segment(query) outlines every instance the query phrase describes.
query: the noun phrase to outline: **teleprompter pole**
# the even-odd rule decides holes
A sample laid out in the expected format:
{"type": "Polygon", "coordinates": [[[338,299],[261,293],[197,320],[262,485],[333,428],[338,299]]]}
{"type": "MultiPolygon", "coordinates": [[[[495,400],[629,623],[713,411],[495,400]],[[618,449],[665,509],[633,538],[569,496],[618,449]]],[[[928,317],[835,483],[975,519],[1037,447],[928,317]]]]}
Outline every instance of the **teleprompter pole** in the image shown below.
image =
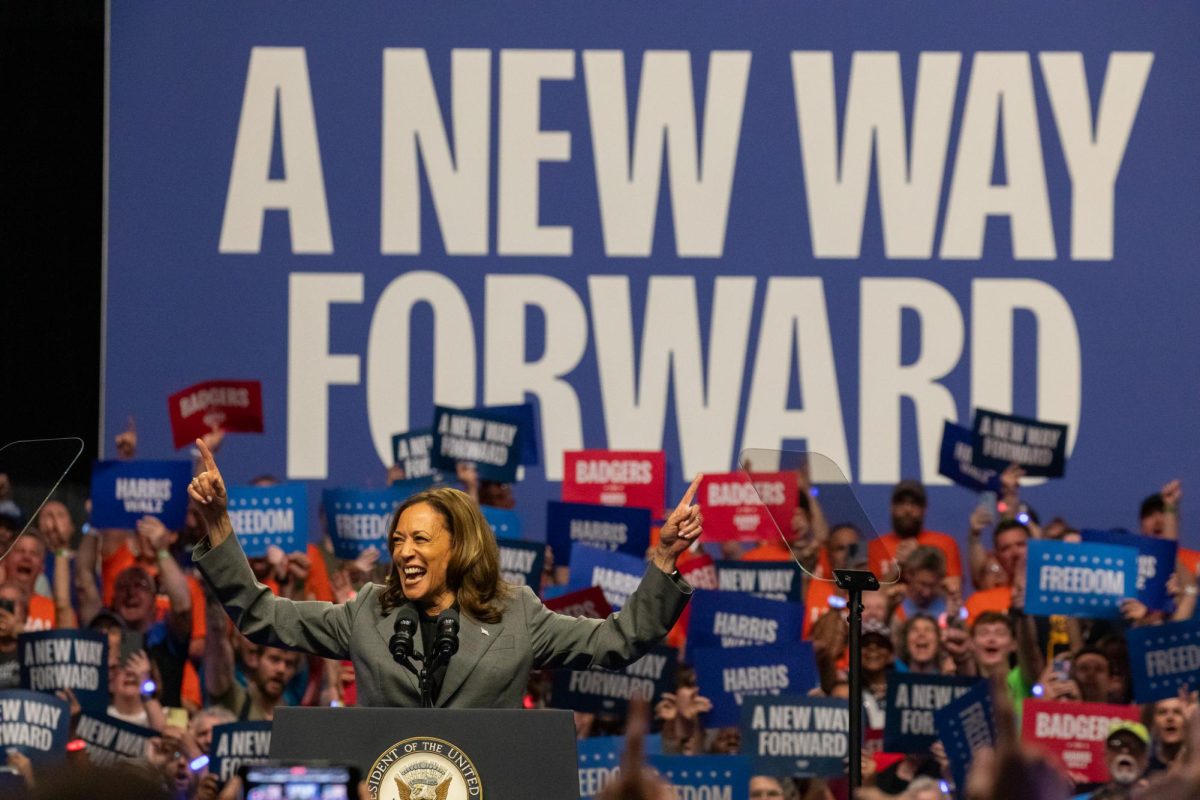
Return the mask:
{"type": "Polygon", "coordinates": [[[877,591],[880,583],[870,571],[837,569],[833,571],[836,585],[848,593],[849,623],[849,750],[848,777],[851,790],[859,788],[862,782],[862,696],[861,651],[862,595],[863,591],[877,591]]]}

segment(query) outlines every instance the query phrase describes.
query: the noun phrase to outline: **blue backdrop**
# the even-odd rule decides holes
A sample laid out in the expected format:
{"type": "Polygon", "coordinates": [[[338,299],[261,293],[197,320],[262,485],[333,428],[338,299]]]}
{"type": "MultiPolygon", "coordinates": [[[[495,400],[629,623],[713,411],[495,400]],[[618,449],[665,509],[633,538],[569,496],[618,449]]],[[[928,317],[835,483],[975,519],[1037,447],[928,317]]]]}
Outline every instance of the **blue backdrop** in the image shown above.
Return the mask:
{"type": "MultiPolygon", "coordinates": [[[[886,530],[887,485],[917,474],[934,484],[943,419],[968,424],[975,405],[1071,425],[1067,477],[1026,492],[1031,504],[1085,527],[1133,526],[1139,500],[1173,476],[1192,481],[1200,464],[1194,419],[1200,345],[1195,326],[1200,178],[1199,6],[1023,1],[994,6],[754,1],[747,4],[364,3],[350,9],[310,3],[116,3],[111,7],[103,447],[134,413],[145,457],[172,456],[166,396],[203,378],[261,379],[266,432],[229,440],[220,461],[234,483],[265,472],[324,485],[381,486],[392,433],[431,425],[433,404],[463,406],[538,402],[542,462],[516,490],[528,529],[543,526],[545,500],[557,497],[562,450],[584,447],[667,450],[673,502],[688,472],[730,470],[741,447],[813,447],[850,474],[876,524],[886,530]]],[[[957,532],[976,501],[965,489],[933,487],[930,524],[957,532]]]]}

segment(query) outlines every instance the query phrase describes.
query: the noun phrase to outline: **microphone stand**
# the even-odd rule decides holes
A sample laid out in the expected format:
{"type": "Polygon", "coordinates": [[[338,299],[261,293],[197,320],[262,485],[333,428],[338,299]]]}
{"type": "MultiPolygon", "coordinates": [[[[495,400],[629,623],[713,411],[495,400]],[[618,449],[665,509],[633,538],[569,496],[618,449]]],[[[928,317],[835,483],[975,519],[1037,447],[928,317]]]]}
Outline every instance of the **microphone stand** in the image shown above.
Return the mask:
{"type": "Polygon", "coordinates": [[[848,592],[849,624],[849,697],[849,783],[851,792],[860,787],[862,782],[862,693],[861,652],[862,592],[867,591],[877,591],[880,587],[878,580],[870,571],[860,570],[834,569],[835,585],[848,592]]]}
{"type": "Polygon", "coordinates": [[[438,668],[448,663],[449,659],[457,650],[457,621],[455,620],[452,634],[444,629],[440,630],[433,644],[434,651],[428,660],[413,650],[412,632],[409,632],[407,641],[403,641],[399,629],[389,643],[389,649],[396,663],[408,670],[417,677],[423,708],[434,708],[432,675],[438,668]]]}

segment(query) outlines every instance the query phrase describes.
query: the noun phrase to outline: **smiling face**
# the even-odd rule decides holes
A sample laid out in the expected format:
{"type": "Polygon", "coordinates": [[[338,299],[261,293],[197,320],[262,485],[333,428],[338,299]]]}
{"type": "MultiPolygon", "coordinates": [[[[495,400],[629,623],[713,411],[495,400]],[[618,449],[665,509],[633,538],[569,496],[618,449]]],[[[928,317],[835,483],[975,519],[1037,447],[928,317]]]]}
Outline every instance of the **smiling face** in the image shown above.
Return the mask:
{"type": "Polygon", "coordinates": [[[975,657],[980,667],[986,670],[990,668],[1007,667],[1010,653],[1015,650],[1015,641],[1009,626],[1003,622],[988,622],[975,625],[972,635],[975,657]]]}
{"type": "Polygon", "coordinates": [[[886,669],[893,660],[893,650],[884,640],[877,636],[866,636],[862,642],[861,649],[861,664],[864,672],[877,673],[886,669]]]}
{"type": "Polygon", "coordinates": [[[9,568],[9,578],[20,587],[28,592],[32,592],[36,580],[43,570],[44,562],[44,549],[40,541],[31,536],[22,536],[15,543],[6,561],[9,568]]]}
{"type": "Polygon", "coordinates": [[[417,503],[401,512],[391,539],[392,560],[399,575],[399,582],[405,598],[420,605],[427,614],[434,615],[454,604],[455,595],[448,585],[447,573],[453,550],[451,533],[447,530],[443,516],[428,503],[417,503]]]}
{"type": "Polygon", "coordinates": [[[115,581],[113,600],[113,610],[131,627],[139,630],[153,622],[155,607],[155,589],[153,581],[147,572],[139,567],[129,567],[120,573],[115,581]]]}
{"type": "Polygon", "coordinates": [[[137,672],[127,667],[118,665],[110,667],[109,674],[109,688],[114,699],[122,699],[128,701],[140,699],[142,685],[137,672]]]}
{"type": "Polygon", "coordinates": [[[939,630],[937,625],[934,621],[924,618],[916,618],[907,628],[906,645],[910,664],[927,664],[933,662],[937,656],[939,640],[939,630]]]}

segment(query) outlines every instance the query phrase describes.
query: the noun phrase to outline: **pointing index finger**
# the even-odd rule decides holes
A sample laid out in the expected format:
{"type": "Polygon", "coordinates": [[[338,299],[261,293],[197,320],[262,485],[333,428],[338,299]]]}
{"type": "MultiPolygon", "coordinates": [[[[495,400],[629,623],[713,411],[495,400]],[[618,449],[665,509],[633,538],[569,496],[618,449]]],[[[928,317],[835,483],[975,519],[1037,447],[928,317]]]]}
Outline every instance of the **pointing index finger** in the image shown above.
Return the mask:
{"type": "Polygon", "coordinates": [[[219,471],[211,452],[202,439],[198,438],[196,442],[201,455],[202,461],[206,471],[220,472],[219,471]]]}
{"type": "Polygon", "coordinates": [[[699,484],[703,478],[703,474],[698,474],[694,479],[680,502],[677,508],[685,511],[692,503],[695,495],[698,489],[699,484]]]}

